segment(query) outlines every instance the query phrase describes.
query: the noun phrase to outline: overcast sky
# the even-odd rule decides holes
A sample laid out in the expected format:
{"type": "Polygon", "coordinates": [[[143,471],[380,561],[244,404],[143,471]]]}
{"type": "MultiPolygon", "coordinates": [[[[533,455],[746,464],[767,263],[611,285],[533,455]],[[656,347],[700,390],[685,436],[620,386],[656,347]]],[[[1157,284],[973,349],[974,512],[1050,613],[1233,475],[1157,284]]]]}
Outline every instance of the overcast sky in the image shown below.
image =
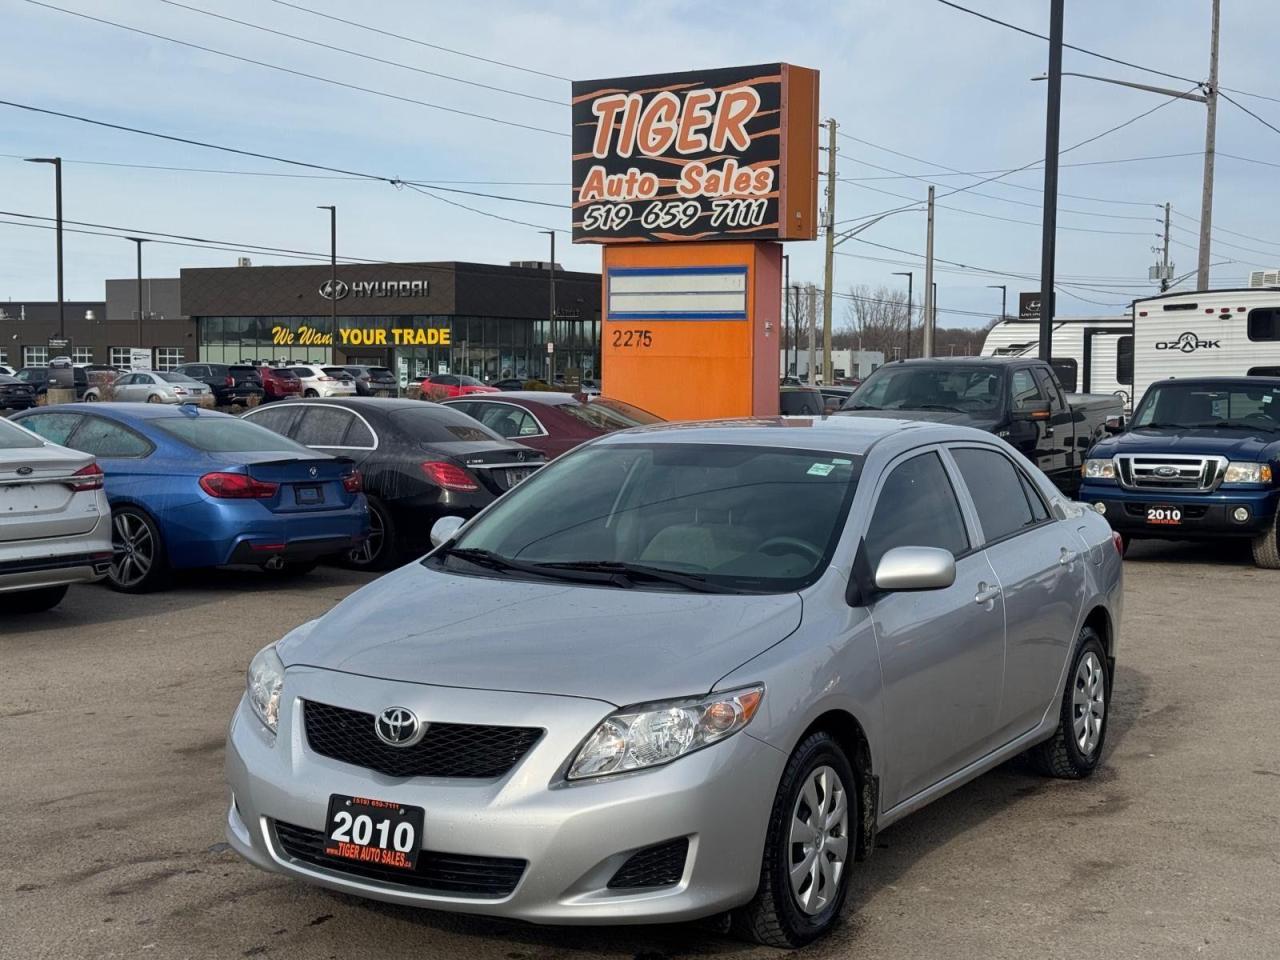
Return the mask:
{"type": "MultiPolygon", "coordinates": [[[[0,0],[6,55],[0,59],[0,99],[358,172],[557,204],[569,200],[568,82],[368,32],[268,0],[181,0],[185,5],[502,91],[368,61],[153,0],[50,0],[57,6],[283,67],[547,131],[518,128],[284,73],[130,32],[20,0],[0,0]]],[[[1048,44],[928,0],[848,0],[844,2],[488,2],[295,0],[306,7],[465,53],[565,78],[586,79],[782,60],[821,70],[821,112],[858,140],[840,139],[837,221],[895,207],[925,194],[925,182],[892,175],[1007,169],[1044,155],[1044,85],[1028,80],[1046,69],[1048,44]]],[[[441,192],[436,195],[531,225],[509,223],[377,181],[236,175],[95,165],[117,163],[298,175],[306,170],[0,107],[0,210],[42,216],[53,214],[52,169],[12,157],[64,156],[64,215],[68,220],[312,251],[328,250],[326,203],[339,207],[339,254],[390,260],[545,260],[547,240],[538,227],[568,228],[567,209],[441,192]]],[[[1066,147],[1159,106],[1154,113],[1064,156],[1061,181],[1057,272],[1070,286],[1058,295],[1061,314],[1110,314],[1145,291],[1165,200],[1173,203],[1177,273],[1195,269],[1205,109],[1197,103],[1065,77],[1061,144],[1066,147]]],[[[1214,286],[1241,284],[1254,266],[1280,266],[1276,181],[1280,136],[1225,101],[1219,116],[1218,143],[1219,155],[1214,220],[1214,286]]],[[[940,194],[980,178],[940,177],[935,254],[941,259],[1032,278],[1039,273],[1041,172],[1032,169],[945,199],[940,194]]],[[[1207,74],[1210,0],[1067,0],[1066,41],[1195,81],[1207,74]]],[[[1274,51],[1280,16],[1276,0],[1227,0],[1223,16],[1221,84],[1280,99],[1274,51]]],[[[839,247],[835,288],[905,281],[891,271],[914,269],[919,300],[926,219],[917,211],[887,218],[839,247]]],[[[0,223],[0,302],[55,297],[53,232],[0,223]]],[[[134,245],[122,239],[68,234],[65,242],[67,299],[102,299],[104,278],[134,275],[134,245]]],[[[998,283],[1008,284],[1011,305],[1034,280],[959,270],[937,274],[941,324],[976,326],[999,311],[998,283]]],[[[183,266],[233,265],[237,253],[147,244],[145,274],[172,277],[183,266]]],[[[963,5],[1047,33],[1048,0],[966,0],[963,5]]],[[[1191,85],[1066,51],[1065,69],[1187,89],[1191,85]]],[[[792,280],[821,282],[821,242],[790,244],[792,280]]],[[[557,259],[571,269],[598,270],[600,250],[558,237],[557,259]]],[[[1233,94],[1241,103],[1280,127],[1280,102],[1233,94]]],[[[290,261],[252,252],[254,264],[290,261]]]]}

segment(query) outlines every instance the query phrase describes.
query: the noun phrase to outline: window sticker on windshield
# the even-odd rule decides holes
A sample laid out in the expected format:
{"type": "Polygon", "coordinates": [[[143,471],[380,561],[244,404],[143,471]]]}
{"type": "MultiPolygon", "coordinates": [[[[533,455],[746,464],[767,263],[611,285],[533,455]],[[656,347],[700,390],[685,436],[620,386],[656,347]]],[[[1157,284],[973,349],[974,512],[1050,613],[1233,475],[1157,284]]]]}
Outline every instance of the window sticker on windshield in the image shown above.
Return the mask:
{"type": "Polygon", "coordinates": [[[847,459],[839,458],[833,458],[832,463],[835,465],[851,465],[852,461],[847,459]]]}
{"type": "Polygon", "coordinates": [[[1267,394],[1262,397],[1262,404],[1270,404],[1273,399],[1273,395],[1267,394]]]}
{"type": "Polygon", "coordinates": [[[808,469],[807,474],[817,476],[827,476],[835,469],[835,465],[828,463],[815,463],[808,469]]]}

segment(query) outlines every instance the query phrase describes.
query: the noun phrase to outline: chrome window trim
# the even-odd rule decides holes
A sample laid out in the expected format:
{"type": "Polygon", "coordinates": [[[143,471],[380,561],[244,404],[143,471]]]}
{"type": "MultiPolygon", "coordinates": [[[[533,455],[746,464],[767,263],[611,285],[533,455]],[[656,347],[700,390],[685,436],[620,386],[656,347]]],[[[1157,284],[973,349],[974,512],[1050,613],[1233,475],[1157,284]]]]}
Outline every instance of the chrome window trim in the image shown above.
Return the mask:
{"type": "MultiPolygon", "coordinates": [[[[536,434],[522,434],[521,437],[548,437],[549,433],[540,419],[529,409],[509,401],[501,400],[480,399],[481,395],[472,394],[464,397],[452,398],[441,404],[447,406],[456,405],[458,401],[482,404],[500,405],[516,409],[528,415],[538,426],[540,432],[536,434]]],[[[517,442],[518,438],[503,438],[517,442]]]]}
{"type": "MultiPolygon", "coordinates": [[[[309,449],[322,450],[347,450],[376,451],[380,446],[380,438],[378,433],[360,412],[335,404],[321,404],[303,401],[287,401],[287,409],[294,409],[305,407],[327,409],[338,409],[355,417],[361,421],[375,438],[373,447],[353,445],[342,446],[328,445],[317,445],[301,444],[309,449]]],[[[255,413],[275,409],[281,409],[285,407],[273,405],[255,407],[241,416],[252,423],[252,418],[255,413]]]]}

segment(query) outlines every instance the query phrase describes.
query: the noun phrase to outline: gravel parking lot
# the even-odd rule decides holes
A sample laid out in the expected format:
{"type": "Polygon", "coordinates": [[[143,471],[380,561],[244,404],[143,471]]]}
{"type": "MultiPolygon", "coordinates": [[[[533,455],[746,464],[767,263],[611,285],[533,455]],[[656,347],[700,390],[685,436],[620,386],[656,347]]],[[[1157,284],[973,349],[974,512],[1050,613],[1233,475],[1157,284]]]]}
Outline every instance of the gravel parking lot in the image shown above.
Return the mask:
{"type": "MultiPolygon", "coordinates": [[[[711,926],[559,930],[434,914],[356,900],[259,872],[225,849],[222,759],[225,724],[243,688],[244,665],[260,646],[325,610],[368,578],[323,567],[297,582],[275,582],[258,573],[218,572],[182,581],[168,594],[128,598],[97,587],[76,587],[53,614],[2,624],[0,640],[0,958],[126,957],[473,958],[768,956],[774,952],[722,939],[711,926]]],[[[1280,577],[1252,567],[1245,548],[1148,543],[1135,546],[1126,565],[1127,603],[1105,767],[1087,783],[1048,782],[1009,764],[884,832],[872,860],[858,866],[847,918],[835,936],[803,953],[816,958],[1274,958],[1280,938],[1280,698],[1280,651],[1277,646],[1280,577]]]]}

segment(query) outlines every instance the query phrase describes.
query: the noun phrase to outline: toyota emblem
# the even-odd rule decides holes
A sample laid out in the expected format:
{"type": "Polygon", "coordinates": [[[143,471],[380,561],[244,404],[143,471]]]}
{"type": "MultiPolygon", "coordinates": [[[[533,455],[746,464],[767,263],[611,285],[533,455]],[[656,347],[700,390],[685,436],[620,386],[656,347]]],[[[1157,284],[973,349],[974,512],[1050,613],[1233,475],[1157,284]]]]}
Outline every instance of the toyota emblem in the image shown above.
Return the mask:
{"type": "Polygon", "coordinates": [[[348,295],[349,289],[347,282],[340,280],[326,280],[321,285],[319,289],[319,293],[322,298],[329,300],[339,300],[343,299],[348,295]]]}
{"type": "Polygon", "coordinates": [[[427,724],[421,722],[415,713],[407,708],[396,706],[385,708],[375,719],[375,732],[379,740],[388,745],[398,747],[407,747],[417,743],[426,732],[427,724]]]}

